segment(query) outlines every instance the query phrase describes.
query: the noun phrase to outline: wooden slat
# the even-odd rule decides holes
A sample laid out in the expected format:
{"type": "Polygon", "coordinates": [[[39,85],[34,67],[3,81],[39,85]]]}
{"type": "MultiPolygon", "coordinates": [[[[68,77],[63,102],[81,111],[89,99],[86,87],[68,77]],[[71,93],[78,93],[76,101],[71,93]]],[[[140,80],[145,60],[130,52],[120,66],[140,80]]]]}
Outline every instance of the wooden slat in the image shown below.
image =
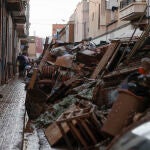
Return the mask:
{"type": "Polygon", "coordinates": [[[71,143],[67,135],[64,130],[64,127],[63,129],[62,124],[58,124],[60,130],[68,146],[69,150],[73,150],[72,144],[71,143]]]}
{"type": "MultiPolygon", "coordinates": [[[[66,122],[60,123],[57,121],[46,128],[46,130],[44,132],[47,139],[51,146],[54,146],[58,141],[64,137],[64,134],[67,134],[70,130],[70,129],[66,122]],[[63,133],[62,131],[63,128],[63,133]]],[[[63,114],[74,111],[77,107],[76,105],[72,105],[67,111],[63,113],[63,114]]],[[[77,122],[75,121],[73,122],[74,126],[77,122]]],[[[62,116],[63,118],[63,115],[62,116]]]]}
{"type": "Polygon", "coordinates": [[[46,62],[47,60],[47,58],[49,54],[49,50],[47,49],[45,52],[43,57],[39,65],[39,69],[41,72],[42,68],[46,62]]]}
{"type": "Polygon", "coordinates": [[[88,147],[88,143],[85,139],[80,132],[74,125],[72,122],[73,121],[68,121],[70,122],[67,122],[74,136],[76,136],[77,140],[78,138],[80,142],[81,142],[85,149],[89,149],[86,147],[88,147]]]}
{"type": "MultiPolygon", "coordinates": [[[[59,127],[56,123],[54,123],[48,127],[45,131],[45,136],[46,134],[47,139],[51,146],[52,146],[58,142],[63,136],[61,131],[59,127]]],[[[67,124],[66,123],[62,123],[61,125],[65,134],[69,132],[70,129],[69,128],[67,124]]]]}
{"type": "Polygon", "coordinates": [[[97,139],[96,138],[92,132],[89,128],[85,121],[86,120],[80,120],[81,125],[82,125],[88,134],[91,139],[94,143],[95,145],[97,143],[97,139]]]}
{"type": "Polygon", "coordinates": [[[109,78],[114,76],[118,76],[119,75],[124,74],[135,71],[139,68],[139,66],[137,67],[125,68],[123,69],[111,72],[111,73],[104,76],[104,79],[109,78]]]}
{"type": "MultiPolygon", "coordinates": [[[[53,124],[47,128],[45,133],[48,140],[51,145],[53,145],[57,143],[62,137],[64,138],[69,149],[72,150],[73,148],[71,144],[71,142],[67,135],[68,132],[70,131],[75,139],[83,145],[84,149],[88,149],[88,147],[92,144],[97,144],[98,141],[95,134],[94,134],[92,130],[89,126],[89,119],[91,120],[92,118],[92,124],[97,124],[97,122],[95,116],[93,112],[95,108],[96,107],[89,106],[91,107],[79,108],[78,108],[64,112],[61,116],[57,119],[56,124],[53,124]],[[89,143],[88,140],[91,140],[92,143],[89,143]],[[79,129],[79,128],[83,130],[82,131],[80,130],[79,129]]],[[[96,126],[97,128],[97,125],[96,126]]]]}
{"type": "Polygon", "coordinates": [[[97,79],[95,78],[99,75],[98,74],[102,73],[102,71],[107,64],[109,60],[115,51],[120,41],[114,41],[116,42],[112,42],[112,45],[111,43],[103,57],[100,61],[98,65],[94,71],[91,77],[93,79],[97,79]]]}
{"type": "Polygon", "coordinates": [[[112,56],[107,64],[106,69],[110,68],[109,67],[113,62],[115,58],[117,53],[118,53],[119,50],[121,45],[123,44],[120,42],[112,56]]]}
{"type": "Polygon", "coordinates": [[[36,69],[34,69],[32,76],[29,83],[28,89],[33,89],[36,79],[38,70],[36,69]]]}

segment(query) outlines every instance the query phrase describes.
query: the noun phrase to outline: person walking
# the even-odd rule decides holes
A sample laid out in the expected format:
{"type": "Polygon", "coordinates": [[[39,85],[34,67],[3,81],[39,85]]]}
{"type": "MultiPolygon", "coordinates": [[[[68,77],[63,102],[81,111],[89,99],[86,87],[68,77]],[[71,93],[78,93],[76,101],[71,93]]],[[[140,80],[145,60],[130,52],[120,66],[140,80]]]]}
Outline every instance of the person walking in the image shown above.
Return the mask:
{"type": "Polygon", "coordinates": [[[26,64],[26,60],[23,54],[19,53],[19,56],[17,58],[17,63],[19,67],[19,77],[22,77],[23,75],[24,69],[26,64]]]}

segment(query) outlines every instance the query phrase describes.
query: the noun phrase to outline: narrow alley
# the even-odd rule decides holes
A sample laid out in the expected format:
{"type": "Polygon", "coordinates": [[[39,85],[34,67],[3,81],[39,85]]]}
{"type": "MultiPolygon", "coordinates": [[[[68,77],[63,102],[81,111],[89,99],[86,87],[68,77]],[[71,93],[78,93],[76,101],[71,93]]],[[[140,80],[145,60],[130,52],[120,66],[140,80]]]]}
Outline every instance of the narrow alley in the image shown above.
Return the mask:
{"type": "Polygon", "coordinates": [[[0,149],[3,150],[17,150],[22,149],[23,145],[23,134],[25,119],[24,121],[25,115],[25,99],[26,93],[24,89],[25,84],[24,84],[22,80],[18,79],[18,77],[17,77],[11,81],[9,81],[9,83],[1,87],[1,91],[0,92],[3,96],[4,97],[0,99],[0,149]]]}

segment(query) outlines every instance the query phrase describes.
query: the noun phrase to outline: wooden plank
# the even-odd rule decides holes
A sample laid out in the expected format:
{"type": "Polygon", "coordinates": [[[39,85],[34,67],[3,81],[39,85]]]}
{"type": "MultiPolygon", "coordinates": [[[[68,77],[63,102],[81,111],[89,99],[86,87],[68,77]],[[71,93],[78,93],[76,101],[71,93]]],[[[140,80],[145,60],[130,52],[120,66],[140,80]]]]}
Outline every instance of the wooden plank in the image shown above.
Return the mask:
{"type": "Polygon", "coordinates": [[[128,73],[135,71],[140,67],[138,65],[138,67],[124,68],[123,69],[111,72],[111,73],[104,76],[104,79],[116,76],[123,74],[128,73]]]}
{"type": "Polygon", "coordinates": [[[68,121],[76,120],[81,119],[88,118],[93,111],[94,111],[94,107],[89,107],[82,109],[74,110],[71,112],[63,113],[57,120],[57,122],[62,123],[68,121]]]}
{"type": "Polygon", "coordinates": [[[46,38],[43,51],[42,56],[43,57],[45,53],[45,52],[48,48],[49,47],[48,40],[49,42],[49,37],[46,37],[46,38]]]}
{"type": "Polygon", "coordinates": [[[85,149],[88,149],[88,143],[87,142],[81,134],[79,130],[76,128],[72,122],[73,121],[68,121],[70,122],[67,122],[74,136],[78,138],[76,139],[79,139],[80,143],[81,142],[85,149]]]}
{"type": "Polygon", "coordinates": [[[95,145],[97,143],[97,139],[96,138],[92,132],[89,128],[85,121],[86,120],[80,120],[81,125],[82,125],[88,134],[90,138],[91,138],[95,145]]]}
{"type": "Polygon", "coordinates": [[[109,60],[115,51],[117,47],[120,42],[121,41],[114,41],[116,42],[112,42],[112,45],[111,43],[103,57],[100,61],[93,73],[91,77],[92,79],[96,79],[98,75],[98,74],[103,73],[101,72],[105,69],[104,68],[107,64],[109,60]]]}
{"type": "Polygon", "coordinates": [[[39,65],[39,69],[41,72],[42,68],[48,59],[47,60],[49,53],[50,53],[48,49],[45,51],[45,52],[43,57],[39,65]]]}
{"type": "Polygon", "coordinates": [[[150,29],[150,24],[148,25],[147,26],[145,32],[144,30],[139,39],[134,46],[133,49],[132,49],[127,57],[127,60],[129,60],[135,53],[139,48],[142,48],[140,47],[144,44],[144,40],[145,41],[147,36],[149,35],[150,29]]]}
{"type": "Polygon", "coordinates": [[[66,133],[65,132],[63,126],[62,128],[62,124],[58,124],[58,126],[62,134],[62,135],[64,138],[68,146],[69,150],[73,150],[72,144],[71,143],[66,133]]]}
{"type": "Polygon", "coordinates": [[[119,51],[120,47],[122,44],[121,42],[120,42],[112,56],[107,64],[106,69],[110,68],[109,67],[113,62],[118,51],[119,51]]]}
{"type": "MultiPolygon", "coordinates": [[[[60,123],[57,121],[46,128],[46,130],[44,132],[47,139],[51,146],[54,146],[59,140],[63,138],[64,134],[67,134],[70,130],[70,129],[66,122],[60,123]],[[62,129],[63,127],[63,131],[62,133],[62,129]]],[[[66,113],[74,110],[78,107],[76,105],[72,105],[72,106],[68,108],[70,109],[63,113],[66,113]]],[[[74,121],[73,124],[75,124],[78,122],[74,121]]],[[[63,114],[62,116],[64,117],[63,114]]]]}
{"type": "Polygon", "coordinates": [[[29,83],[28,90],[31,89],[33,89],[36,79],[37,75],[38,69],[34,69],[32,76],[29,83]]]}
{"type": "MultiPolygon", "coordinates": [[[[61,131],[58,125],[56,124],[58,123],[54,123],[48,127],[45,131],[45,134],[47,139],[51,146],[52,146],[58,142],[63,136],[61,131]]],[[[66,123],[62,123],[61,126],[62,127],[65,134],[68,133],[70,129],[66,123]]]]}
{"type": "MultiPolygon", "coordinates": [[[[146,28],[140,36],[140,37],[132,49],[128,55],[127,59],[127,63],[128,62],[130,58],[134,55],[137,50],[143,45],[146,38],[149,34],[150,29],[150,25],[149,22],[146,28]]],[[[149,9],[149,7],[150,6],[146,5],[145,9],[140,18],[133,33],[131,39],[130,37],[131,41],[130,39],[131,42],[133,36],[138,28],[143,19],[144,19],[147,9],[149,9]]]]}

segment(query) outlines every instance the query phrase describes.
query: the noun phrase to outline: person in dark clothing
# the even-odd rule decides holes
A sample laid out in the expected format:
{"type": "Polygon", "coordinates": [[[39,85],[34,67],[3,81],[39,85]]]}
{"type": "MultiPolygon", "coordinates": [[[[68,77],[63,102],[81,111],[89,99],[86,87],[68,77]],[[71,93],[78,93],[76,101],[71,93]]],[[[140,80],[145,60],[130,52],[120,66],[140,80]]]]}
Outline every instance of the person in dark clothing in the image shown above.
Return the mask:
{"type": "Polygon", "coordinates": [[[17,58],[17,61],[19,65],[19,76],[23,76],[23,72],[26,64],[26,60],[24,56],[23,54],[22,56],[21,52],[17,58]]]}

